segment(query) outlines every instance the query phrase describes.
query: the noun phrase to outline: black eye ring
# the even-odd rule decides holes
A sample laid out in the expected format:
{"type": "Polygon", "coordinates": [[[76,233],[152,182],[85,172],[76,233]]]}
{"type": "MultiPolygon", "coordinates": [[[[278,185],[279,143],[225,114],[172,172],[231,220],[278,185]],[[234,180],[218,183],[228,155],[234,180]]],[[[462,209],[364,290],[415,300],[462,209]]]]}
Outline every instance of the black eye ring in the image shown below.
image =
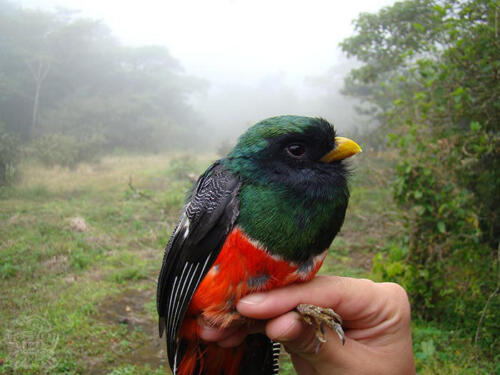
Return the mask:
{"type": "Polygon", "coordinates": [[[295,158],[300,158],[304,156],[306,152],[306,149],[304,145],[299,143],[294,143],[287,146],[286,149],[289,155],[295,158]]]}

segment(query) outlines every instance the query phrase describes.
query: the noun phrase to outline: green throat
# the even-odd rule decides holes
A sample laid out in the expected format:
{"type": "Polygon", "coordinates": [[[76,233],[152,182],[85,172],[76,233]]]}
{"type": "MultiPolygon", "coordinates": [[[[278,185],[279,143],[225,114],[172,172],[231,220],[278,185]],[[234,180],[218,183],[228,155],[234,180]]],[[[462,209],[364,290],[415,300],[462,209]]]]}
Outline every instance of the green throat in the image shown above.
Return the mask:
{"type": "Polygon", "coordinates": [[[331,199],[320,200],[297,196],[294,192],[288,192],[274,186],[256,185],[245,185],[240,192],[240,215],[237,223],[247,235],[264,245],[271,254],[278,255],[287,260],[299,263],[306,262],[309,258],[326,250],[343,223],[348,198],[345,191],[336,192],[331,195],[331,199]]]}

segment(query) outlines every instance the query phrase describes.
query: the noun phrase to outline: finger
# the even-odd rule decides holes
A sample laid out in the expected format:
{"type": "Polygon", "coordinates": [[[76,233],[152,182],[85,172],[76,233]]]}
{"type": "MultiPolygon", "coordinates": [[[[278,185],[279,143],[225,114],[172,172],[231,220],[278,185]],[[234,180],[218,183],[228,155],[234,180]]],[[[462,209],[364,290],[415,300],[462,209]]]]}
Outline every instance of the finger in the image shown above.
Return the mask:
{"type": "Polygon", "coordinates": [[[241,299],[237,305],[238,311],[247,316],[259,319],[268,319],[280,315],[293,309],[300,303],[306,303],[326,307],[335,306],[337,312],[342,315],[350,312],[352,303],[346,303],[366,300],[373,296],[373,281],[331,276],[319,276],[307,283],[295,284],[263,293],[252,294],[241,299]],[[326,304],[330,306],[324,306],[326,304]]]}
{"type": "Polygon", "coordinates": [[[292,354],[291,357],[292,362],[295,370],[298,375],[312,375],[317,374],[317,371],[313,369],[310,362],[300,356],[292,354]]]}
{"type": "Polygon", "coordinates": [[[250,320],[250,322],[248,326],[247,327],[248,334],[263,333],[265,333],[265,329],[267,322],[268,321],[262,320],[250,320]]]}
{"type": "Polygon", "coordinates": [[[218,341],[218,345],[224,348],[228,348],[237,346],[241,344],[244,341],[248,334],[248,332],[246,329],[242,328],[237,331],[228,337],[222,340],[218,341]]]}
{"type": "Polygon", "coordinates": [[[205,341],[214,342],[219,342],[224,341],[230,339],[234,335],[241,335],[240,331],[247,333],[245,334],[264,333],[265,331],[266,321],[255,320],[251,320],[246,327],[237,326],[223,329],[214,327],[207,326],[202,324],[200,327],[200,338],[205,341]]]}
{"type": "Polygon", "coordinates": [[[269,321],[266,326],[266,335],[273,340],[281,342],[286,342],[294,340],[301,336],[305,334],[307,330],[301,317],[297,312],[292,311],[287,313],[269,321]]]}
{"type": "Polygon", "coordinates": [[[283,344],[286,351],[291,354],[292,360],[297,373],[301,375],[309,375],[321,373],[328,374],[332,373],[331,370],[325,367],[324,371],[316,371],[326,364],[333,364],[342,368],[353,355],[347,348],[352,345],[352,341],[347,341],[344,347],[334,332],[330,330],[325,330],[326,343],[319,343],[316,337],[316,328],[305,323],[300,315],[294,311],[287,313],[269,321],[266,327],[266,333],[270,338],[283,344]]]}
{"type": "Polygon", "coordinates": [[[305,323],[300,315],[296,311],[292,311],[269,321],[266,327],[266,334],[273,340],[280,342],[284,344],[288,352],[292,353],[311,354],[320,356],[320,352],[324,351],[326,346],[328,346],[328,352],[342,348],[341,341],[333,335],[327,339],[331,340],[326,344],[320,344],[316,336],[316,328],[305,323]]]}
{"type": "Polygon", "coordinates": [[[210,327],[202,325],[200,327],[200,338],[205,341],[214,342],[223,340],[229,337],[234,334],[238,331],[238,327],[227,328],[223,329],[214,327],[210,327]]]}
{"type": "Polygon", "coordinates": [[[377,284],[369,280],[330,276],[318,276],[308,283],[296,284],[262,293],[252,294],[241,299],[237,306],[238,311],[245,316],[258,319],[269,319],[283,314],[295,308],[298,304],[305,303],[325,307],[332,307],[344,320],[344,327],[363,327],[367,324],[377,325],[387,317],[379,315],[392,313],[391,307],[395,305],[389,299],[388,295],[381,284],[377,284]]]}

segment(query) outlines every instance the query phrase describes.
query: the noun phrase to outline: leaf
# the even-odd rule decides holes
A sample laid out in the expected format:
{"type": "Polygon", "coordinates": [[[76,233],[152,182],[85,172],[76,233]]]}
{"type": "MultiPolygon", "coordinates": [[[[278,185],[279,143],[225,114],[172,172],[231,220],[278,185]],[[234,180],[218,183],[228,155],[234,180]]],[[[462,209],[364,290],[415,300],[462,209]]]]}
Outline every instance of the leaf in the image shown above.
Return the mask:
{"type": "Polygon", "coordinates": [[[436,350],[433,339],[429,339],[429,340],[421,342],[421,351],[424,358],[428,358],[434,355],[436,350]]]}
{"type": "Polygon", "coordinates": [[[438,222],[437,226],[440,233],[445,233],[446,231],[446,227],[445,223],[440,221],[441,222],[438,222]]]}
{"type": "Polygon", "coordinates": [[[423,206],[419,205],[415,206],[414,208],[417,215],[422,216],[425,212],[425,208],[423,206]]]}
{"type": "Polygon", "coordinates": [[[473,131],[478,131],[482,128],[481,127],[480,123],[476,121],[472,121],[470,125],[470,129],[473,131]]]}
{"type": "Polygon", "coordinates": [[[465,91],[463,87],[459,87],[450,94],[453,96],[459,96],[463,95],[465,91]]]}
{"type": "Polygon", "coordinates": [[[418,31],[423,32],[424,30],[423,26],[421,24],[417,23],[413,23],[413,27],[418,31]]]}
{"type": "Polygon", "coordinates": [[[444,16],[446,14],[446,10],[442,7],[440,5],[436,5],[432,8],[435,10],[442,16],[444,16]]]}

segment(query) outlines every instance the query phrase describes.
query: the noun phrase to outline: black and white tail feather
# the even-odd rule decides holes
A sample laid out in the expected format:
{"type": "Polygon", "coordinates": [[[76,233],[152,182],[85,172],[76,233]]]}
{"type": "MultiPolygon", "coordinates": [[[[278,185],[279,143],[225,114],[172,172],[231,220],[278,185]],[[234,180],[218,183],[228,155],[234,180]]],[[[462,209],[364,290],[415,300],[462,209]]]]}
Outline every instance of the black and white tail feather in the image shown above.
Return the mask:
{"type": "MultiPolygon", "coordinates": [[[[169,365],[175,375],[187,347],[186,343],[179,342],[179,330],[192,297],[200,283],[217,258],[227,236],[234,226],[239,214],[239,205],[238,194],[241,187],[241,181],[232,174],[218,161],[208,168],[198,180],[195,188],[185,204],[178,224],[167,244],[157,287],[157,308],[159,316],[159,332],[161,337],[165,330],[169,365]]],[[[262,350],[247,350],[241,367],[241,374],[278,374],[279,344],[274,343],[263,335],[252,335],[256,346],[260,346],[262,350]],[[260,368],[253,370],[256,362],[260,364],[260,368]]]]}

